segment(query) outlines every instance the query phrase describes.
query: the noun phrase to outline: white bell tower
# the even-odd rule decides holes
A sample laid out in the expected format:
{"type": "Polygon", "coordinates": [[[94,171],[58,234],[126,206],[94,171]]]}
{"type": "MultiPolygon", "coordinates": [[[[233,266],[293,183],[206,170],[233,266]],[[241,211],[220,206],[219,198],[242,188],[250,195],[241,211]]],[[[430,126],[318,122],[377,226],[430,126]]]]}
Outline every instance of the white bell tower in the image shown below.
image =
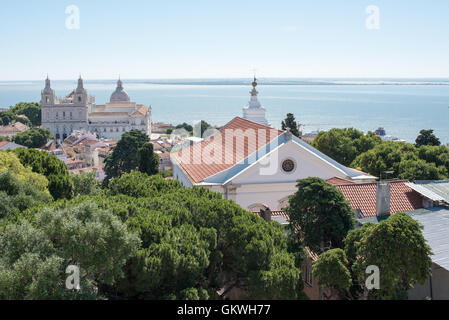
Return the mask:
{"type": "Polygon", "coordinates": [[[257,80],[254,76],[254,80],[252,84],[253,88],[251,92],[250,91],[251,97],[248,106],[244,107],[243,110],[243,118],[264,125],[269,125],[267,120],[266,117],[266,109],[262,107],[260,103],[257,98],[258,92],[256,89],[257,85],[257,80]]]}

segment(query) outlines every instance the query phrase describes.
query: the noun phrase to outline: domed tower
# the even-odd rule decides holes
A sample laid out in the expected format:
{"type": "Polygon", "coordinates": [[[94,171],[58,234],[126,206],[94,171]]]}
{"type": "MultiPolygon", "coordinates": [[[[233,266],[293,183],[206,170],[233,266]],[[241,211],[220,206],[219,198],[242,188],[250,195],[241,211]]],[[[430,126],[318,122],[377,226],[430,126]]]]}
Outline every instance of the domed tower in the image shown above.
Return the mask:
{"type": "Polygon", "coordinates": [[[124,90],[122,80],[121,82],[120,77],[117,83],[117,87],[116,89],[112,94],[110,99],[110,103],[128,103],[130,102],[130,98],[127,92],[124,90]]]}
{"type": "Polygon", "coordinates": [[[55,92],[52,88],[51,90],[51,84],[47,74],[47,77],[45,81],[45,87],[43,91],[42,89],[41,96],[41,105],[46,106],[50,106],[54,104],[56,96],[55,97],[55,92]]]}
{"type": "Polygon", "coordinates": [[[74,99],[73,103],[78,106],[87,106],[88,100],[88,96],[87,91],[83,86],[83,80],[80,74],[80,76],[78,80],[78,84],[76,90],[75,89],[74,99]]]}
{"type": "Polygon", "coordinates": [[[256,77],[254,77],[254,81],[252,83],[253,88],[250,92],[251,96],[248,106],[243,108],[243,117],[248,120],[264,125],[268,125],[268,122],[266,118],[266,109],[262,107],[260,102],[258,100],[257,96],[259,92],[256,89],[257,85],[258,85],[256,77]]]}

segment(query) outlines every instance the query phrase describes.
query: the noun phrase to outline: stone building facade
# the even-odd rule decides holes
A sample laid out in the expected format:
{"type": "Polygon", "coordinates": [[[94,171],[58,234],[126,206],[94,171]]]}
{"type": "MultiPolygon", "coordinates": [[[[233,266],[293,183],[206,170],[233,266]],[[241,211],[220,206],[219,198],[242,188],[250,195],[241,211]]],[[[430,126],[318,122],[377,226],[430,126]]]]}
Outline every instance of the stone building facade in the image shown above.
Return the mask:
{"type": "Polygon", "coordinates": [[[54,90],[51,87],[50,81],[47,76],[44,89],[41,93],[42,117],[42,127],[48,129],[55,136],[57,140],[63,140],[67,137],[75,130],[83,130],[92,132],[97,134],[98,138],[119,140],[124,132],[136,129],[151,135],[151,107],[140,105],[130,101],[129,96],[123,87],[122,81],[118,80],[116,90],[112,93],[110,101],[104,105],[96,105],[94,97],[88,95],[87,91],[84,87],[82,77],[79,78],[77,88],[66,97],[57,97],[54,90]]]}

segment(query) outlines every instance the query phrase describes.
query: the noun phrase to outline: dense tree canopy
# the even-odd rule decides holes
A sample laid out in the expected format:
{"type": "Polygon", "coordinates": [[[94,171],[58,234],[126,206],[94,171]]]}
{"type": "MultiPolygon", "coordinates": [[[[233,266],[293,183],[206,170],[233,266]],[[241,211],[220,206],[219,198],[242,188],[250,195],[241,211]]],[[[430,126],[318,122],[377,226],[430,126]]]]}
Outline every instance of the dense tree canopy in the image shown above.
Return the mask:
{"type": "Polygon", "coordinates": [[[148,142],[143,144],[143,146],[138,150],[137,159],[138,167],[139,171],[145,173],[149,175],[153,175],[159,173],[159,157],[153,150],[153,145],[148,142]]]}
{"type": "Polygon", "coordinates": [[[29,148],[39,148],[46,144],[49,139],[54,139],[54,137],[49,130],[41,128],[37,128],[35,129],[31,129],[27,131],[18,134],[12,139],[16,143],[25,146],[29,148]]]}
{"type": "Polygon", "coordinates": [[[43,175],[36,173],[32,172],[31,168],[25,167],[21,163],[19,159],[14,153],[10,152],[0,151],[0,174],[6,172],[10,172],[12,176],[22,183],[31,185],[39,191],[48,192],[48,180],[43,175]]]}
{"type": "Polygon", "coordinates": [[[123,268],[128,258],[135,254],[140,242],[137,235],[127,230],[126,226],[120,219],[110,212],[100,208],[94,203],[87,201],[81,204],[65,204],[48,208],[37,209],[34,213],[34,221],[32,225],[26,220],[6,226],[4,232],[0,233],[0,299],[77,299],[101,297],[102,293],[102,286],[114,285],[119,278],[124,277],[123,268]],[[74,291],[65,289],[66,269],[70,265],[78,266],[80,270],[81,291],[74,291]]]}
{"type": "Polygon", "coordinates": [[[358,156],[351,165],[375,176],[379,176],[386,171],[394,171],[393,177],[411,180],[421,180],[444,179],[449,178],[449,149],[442,146],[422,146],[417,148],[410,144],[397,142],[384,142],[377,145],[372,149],[358,156]]]}
{"type": "Polygon", "coordinates": [[[149,141],[147,134],[137,130],[131,130],[131,131],[124,133],[114,149],[112,154],[105,159],[105,164],[106,184],[111,179],[115,177],[120,177],[123,173],[128,173],[138,168],[138,151],[145,143],[149,141]]]}
{"type": "Polygon", "coordinates": [[[45,151],[30,149],[20,148],[10,152],[15,153],[19,158],[20,162],[26,167],[30,167],[34,172],[45,175],[48,180],[48,188],[54,199],[63,199],[61,198],[70,199],[73,195],[73,184],[69,176],[66,164],[55,156],[45,151]]]}
{"type": "Polygon", "coordinates": [[[45,151],[33,149],[19,148],[12,151],[11,152],[15,153],[18,157],[20,161],[24,166],[29,167],[35,172],[46,176],[55,175],[67,175],[68,173],[66,164],[55,156],[45,151]]]}
{"type": "Polygon", "coordinates": [[[436,137],[433,133],[434,130],[430,129],[428,130],[421,130],[419,135],[416,139],[415,144],[416,147],[426,146],[424,145],[431,146],[440,146],[441,144],[440,140],[436,137]]]}
{"type": "Polygon", "coordinates": [[[0,220],[5,219],[12,219],[17,215],[27,209],[42,203],[50,202],[51,198],[48,192],[39,190],[31,184],[19,181],[18,179],[14,177],[11,171],[0,173],[0,220]]]}
{"type": "Polygon", "coordinates": [[[69,175],[73,183],[73,194],[75,197],[80,196],[85,196],[90,195],[94,196],[99,194],[101,191],[101,185],[100,181],[96,180],[94,172],[86,172],[88,173],[75,174],[69,175]]]}
{"type": "Polygon", "coordinates": [[[29,126],[41,126],[41,107],[39,103],[31,102],[32,103],[24,102],[19,102],[15,106],[11,106],[8,110],[0,112],[0,125],[7,125],[15,121],[23,123],[29,126]],[[26,116],[26,118],[20,117],[19,118],[20,114],[26,116]]]}
{"type": "Polygon", "coordinates": [[[137,255],[129,265],[128,275],[120,284],[120,294],[125,296],[157,299],[173,297],[182,298],[189,291],[195,297],[216,297],[216,292],[227,283],[229,289],[240,288],[246,291],[248,297],[284,298],[285,299],[298,298],[302,288],[300,270],[295,264],[294,255],[287,253],[286,237],[279,224],[266,222],[262,219],[244,210],[233,202],[221,199],[220,195],[202,188],[185,189],[176,181],[166,181],[159,176],[149,177],[141,173],[135,172],[111,181],[108,205],[126,220],[131,230],[135,230],[140,234],[142,246],[137,255]]]}
{"type": "Polygon", "coordinates": [[[11,111],[16,115],[25,115],[30,121],[33,126],[40,126],[41,124],[41,107],[39,103],[34,103],[20,102],[15,105],[15,106],[10,108],[11,111]]]}
{"type": "Polygon", "coordinates": [[[320,132],[313,142],[312,145],[319,150],[330,157],[342,164],[348,166],[352,163],[357,156],[371,149],[381,143],[381,138],[370,132],[366,135],[361,131],[351,128],[347,128],[343,129],[332,129],[328,131],[324,131],[320,132]]]}
{"type": "Polygon", "coordinates": [[[289,129],[291,133],[297,137],[299,137],[299,132],[298,128],[297,123],[293,114],[292,113],[288,113],[284,121],[282,121],[281,126],[282,126],[282,130],[286,130],[289,129]]]}
{"type": "Polygon", "coordinates": [[[55,200],[62,199],[71,199],[74,195],[74,188],[72,178],[68,175],[51,175],[47,177],[49,183],[48,187],[51,194],[55,200]]]}
{"type": "Polygon", "coordinates": [[[342,249],[338,248],[329,250],[321,254],[318,259],[313,265],[313,275],[319,279],[319,285],[324,288],[331,288],[331,296],[327,297],[330,299],[337,294],[341,294],[337,291],[342,290],[349,290],[352,283],[351,274],[348,268],[348,260],[345,253],[342,249]]]}
{"type": "Polygon", "coordinates": [[[0,297],[6,299],[83,299],[87,298],[190,299],[213,299],[225,296],[238,287],[243,297],[261,299],[297,299],[302,297],[302,281],[300,269],[293,254],[287,252],[287,236],[280,225],[275,222],[267,222],[230,201],[222,199],[220,195],[199,187],[188,189],[175,180],[165,180],[159,175],[149,176],[138,171],[111,180],[108,189],[96,195],[80,196],[68,201],[59,201],[46,204],[42,201],[37,207],[26,208],[25,213],[13,219],[6,217],[7,222],[0,225],[0,297]],[[69,265],[78,265],[81,271],[81,291],[73,291],[64,289],[65,269],[69,265]]]}
{"type": "Polygon", "coordinates": [[[388,219],[376,225],[366,228],[364,232],[358,233],[359,237],[350,238],[357,243],[347,244],[351,248],[357,247],[356,252],[356,258],[352,268],[359,283],[364,283],[366,278],[366,268],[371,265],[379,266],[380,274],[380,291],[374,294],[378,297],[389,298],[395,292],[400,291],[404,292],[412,288],[415,283],[424,284],[431,271],[432,262],[430,257],[431,251],[422,234],[422,226],[407,214],[403,213],[397,213],[388,219]]]}
{"type": "Polygon", "coordinates": [[[320,253],[333,248],[343,248],[343,240],[349,231],[353,228],[354,224],[353,212],[349,204],[341,192],[335,187],[318,178],[306,178],[308,179],[299,180],[297,185],[298,191],[289,198],[289,206],[285,209],[289,213],[291,228],[293,232],[300,230],[297,235],[302,237],[305,245],[315,252],[320,253]]]}

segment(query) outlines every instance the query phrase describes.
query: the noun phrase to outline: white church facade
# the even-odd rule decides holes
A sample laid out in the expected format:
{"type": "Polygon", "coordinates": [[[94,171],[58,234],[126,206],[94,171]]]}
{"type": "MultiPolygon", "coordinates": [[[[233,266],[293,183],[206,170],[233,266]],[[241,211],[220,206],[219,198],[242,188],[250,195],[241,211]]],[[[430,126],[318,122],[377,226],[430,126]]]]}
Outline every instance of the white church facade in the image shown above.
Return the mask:
{"type": "MultiPolygon", "coordinates": [[[[253,120],[236,117],[217,132],[199,143],[172,154],[173,170],[173,177],[178,180],[186,187],[203,186],[217,192],[221,193],[225,199],[232,200],[244,208],[251,211],[257,211],[266,206],[275,211],[284,209],[288,202],[288,197],[296,191],[297,180],[309,177],[317,177],[327,180],[335,177],[358,183],[375,181],[376,177],[342,165],[319,151],[287,131],[278,130],[264,124],[267,121],[253,121],[264,119],[249,117],[253,120]]],[[[257,99],[254,83],[251,97],[257,99]]]]}
{"type": "Polygon", "coordinates": [[[94,97],[88,95],[87,91],[83,85],[83,79],[79,78],[77,88],[66,97],[57,97],[54,90],[51,87],[50,81],[47,76],[44,89],[41,93],[42,119],[42,127],[49,130],[58,140],[63,140],[67,137],[75,130],[84,130],[97,134],[98,138],[118,140],[124,132],[136,129],[151,135],[151,107],[131,102],[129,96],[123,87],[122,81],[118,80],[116,89],[112,94],[109,102],[104,105],[96,105],[94,97]]]}

